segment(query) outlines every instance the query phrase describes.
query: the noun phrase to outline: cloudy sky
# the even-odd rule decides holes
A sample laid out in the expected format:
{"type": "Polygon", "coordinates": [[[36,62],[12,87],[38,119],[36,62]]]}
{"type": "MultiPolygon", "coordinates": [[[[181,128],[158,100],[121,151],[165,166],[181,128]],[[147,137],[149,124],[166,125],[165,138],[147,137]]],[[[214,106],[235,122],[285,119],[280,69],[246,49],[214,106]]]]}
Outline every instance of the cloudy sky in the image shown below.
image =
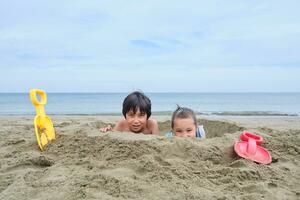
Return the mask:
{"type": "Polygon", "coordinates": [[[64,1],[60,0],[42,1],[0,0],[0,92],[27,92],[31,88],[40,88],[50,92],[130,92],[138,88],[146,92],[300,92],[300,1],[254,0],[201,1],[197,0],[174,1],[170,0],[132,0],[106,1],[92,0],[64,1]]]}

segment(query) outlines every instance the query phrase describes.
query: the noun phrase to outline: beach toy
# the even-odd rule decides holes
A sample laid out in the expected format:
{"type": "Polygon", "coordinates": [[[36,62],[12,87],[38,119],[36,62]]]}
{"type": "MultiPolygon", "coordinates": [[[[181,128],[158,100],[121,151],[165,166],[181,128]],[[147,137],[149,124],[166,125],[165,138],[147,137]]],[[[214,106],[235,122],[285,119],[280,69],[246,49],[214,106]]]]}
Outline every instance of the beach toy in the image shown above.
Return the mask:
{"type": "Polygon", "coordinates": [[[32,102],[36,109],[36,115],[34,119],[35,132],[38,144],[41,150],[43,150],[45,145],[50,141],[55,139],[55,133],[51,119],[45,113],[44,105],[45,106],[47,102],[47,100],[45,91],[38,89],[31,89],[30,92],[30,98],[32,102]],[[40,95],[40,102],[37,96],[38,95],[40,95]]]}
{"type": "Polygon", "coordinates": [[[262,137],[249,132],[244,131],[240,136],[241,141],[236,141],[234,147],[235,152],[241,157],[263,164],[268,164],[272,162],[272,159],[270,153],[264,148],[259,145],[264,141],[262,137]]]}

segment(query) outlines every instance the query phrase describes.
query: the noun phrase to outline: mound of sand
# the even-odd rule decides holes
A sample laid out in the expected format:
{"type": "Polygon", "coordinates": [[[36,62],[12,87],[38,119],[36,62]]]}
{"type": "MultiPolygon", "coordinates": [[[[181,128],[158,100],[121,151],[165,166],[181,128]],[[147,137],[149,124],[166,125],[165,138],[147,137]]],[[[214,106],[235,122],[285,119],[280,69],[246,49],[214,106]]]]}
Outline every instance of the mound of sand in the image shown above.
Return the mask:
{"type": "MultiPolygon", "coordinates": [[[[99,133],[98,128],[106,124],[92,117],[81,117],[76,119],[68,118],[62,118],[56,123],[57,140],[46,146],[45,152],[40,152],[36,144],[32,124],[32,118],[12,118],[1,123],[0,136],[1,143],[0,154],[0,199],[142,199],[295,199],[300,198],[300,188],[298,182],[300,178],[299,166],[300,162],[299,154],[300,130],[279,131],[268,128],[259,128],[254,131],[263,136],[266,142],[262,145],[268,149],[273,157],[273,162],[269,165],[261,165],[237,157],[233,150],[233,144],[244,128],[230,122],[203,120],[199,122],[205,126],[208,139],[202,140],[187,138],[176,138],[168,139],[164,137],[130,133],[99,133]]],[[[160,130],[169,130],[170,122],[159,122],[160,130]]]]}

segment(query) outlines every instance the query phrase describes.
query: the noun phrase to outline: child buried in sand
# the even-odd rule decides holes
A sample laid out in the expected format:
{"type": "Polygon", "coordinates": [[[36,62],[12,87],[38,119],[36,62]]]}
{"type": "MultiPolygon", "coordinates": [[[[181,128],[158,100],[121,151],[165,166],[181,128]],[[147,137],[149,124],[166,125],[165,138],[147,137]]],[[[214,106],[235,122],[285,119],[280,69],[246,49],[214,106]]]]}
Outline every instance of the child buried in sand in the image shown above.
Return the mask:
{"type": "Polygon", "coordinates": [[[198,126],[196,118],[194,111],[188,108],[178,106],[176,110],[173,113],[171,122],[171,126],[172,130],[165,135],[168,137],[178,136],[181,137],[191,137],[204,138],[206,137],[205,132],[202,125],[198,126]]]}
{"type": "Polygon", "coordinates": [[[100,129],[101,132],[114,131],[129,132],[149,134],[155,134],[155,135],[159,134],[158,126],[157,121],[153,119],[148,119],[151,115],[151,102],[149,98],[142,93],[137,91],[135,91],[127,96],[124,100],[123,103],[123,107],[122,111],[124,118],[118,121],[113,129],[111,125],[109,125],[100,129]]]}

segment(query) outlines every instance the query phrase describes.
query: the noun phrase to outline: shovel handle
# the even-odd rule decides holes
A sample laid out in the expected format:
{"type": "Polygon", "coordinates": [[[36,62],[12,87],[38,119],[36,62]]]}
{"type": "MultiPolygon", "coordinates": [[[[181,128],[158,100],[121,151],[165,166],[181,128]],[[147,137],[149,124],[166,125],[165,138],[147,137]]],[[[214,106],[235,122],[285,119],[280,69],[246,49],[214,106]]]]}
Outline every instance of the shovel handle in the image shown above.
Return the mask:
{"type": "Polygon", "coordinates": [[[256,140],[250,137],[247,144],[247,149],[246,151],[248,155],[254,155],[256,154],[257,146],[256,140]]]}
{"type": "Polygon", "coordinates": [[[40,89],[31,89],[30,92],[30,98],[32,102],[35,106],[44,105],[47,103],[47,97],[45,91],[44,91],[40,89]],[[39,102],[39,98],[38,100],[37,95],[40,95],[41,100],[39,102]]]}
{"type": "Polygon", "coordinates": [[[259,135],[255,135],[255,134],[245,131],[240,135],[240,139],[243,141],[249,141],[251,139],[257,142],[255,143],[258,145],[260,145],[263,141],[263,137],[259,135]]]}

